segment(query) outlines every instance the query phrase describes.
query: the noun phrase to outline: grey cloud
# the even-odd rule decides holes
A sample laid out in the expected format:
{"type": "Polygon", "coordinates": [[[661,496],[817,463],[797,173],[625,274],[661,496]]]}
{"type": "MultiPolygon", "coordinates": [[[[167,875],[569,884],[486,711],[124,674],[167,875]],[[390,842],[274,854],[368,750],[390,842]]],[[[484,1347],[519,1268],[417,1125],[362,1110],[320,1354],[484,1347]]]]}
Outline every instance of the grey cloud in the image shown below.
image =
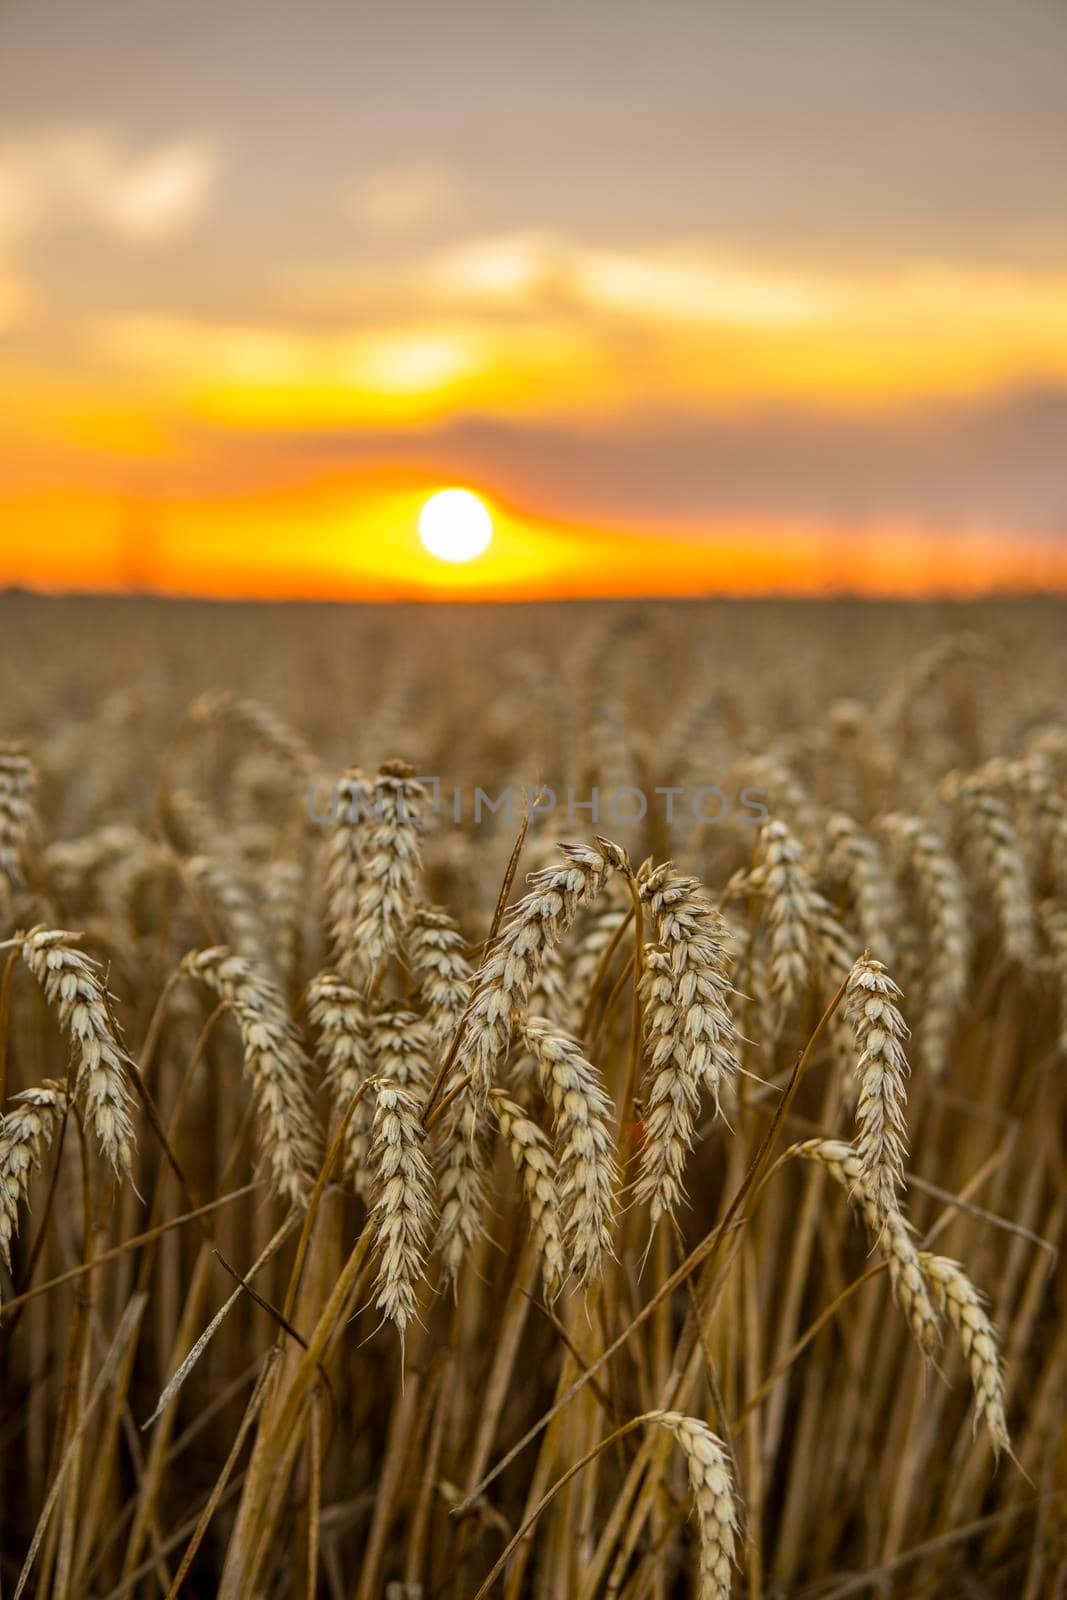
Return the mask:
{"type": "Polygon", "coordinates": [[[738,417],[656,417],[654,423],[607,421],[597,428],[543,427],[468,417],[429,432],[343,431],[274,435],[264,443],[199,436],[201,452],[249,475],[391,460],[435,477],[468,480],[530,512],[604,525],[694,527],[723,516],[780,516],[859,524],[882,520],[1001,530],[1012,527],[1067,537],[1067,389],[1050,388],[996,397],[979,404],[946,404],[859,417],[777,409],[738,417]]]}

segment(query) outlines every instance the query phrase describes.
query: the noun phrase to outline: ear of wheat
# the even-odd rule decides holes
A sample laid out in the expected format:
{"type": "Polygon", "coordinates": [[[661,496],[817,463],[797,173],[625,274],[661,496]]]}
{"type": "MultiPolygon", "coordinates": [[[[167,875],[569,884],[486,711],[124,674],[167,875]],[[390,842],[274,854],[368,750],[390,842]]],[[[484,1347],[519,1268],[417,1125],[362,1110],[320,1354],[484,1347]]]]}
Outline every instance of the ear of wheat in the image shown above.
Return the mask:
{"type": "Polygon", "coordinates": [[[699,1532],[700,1546],[698,1593],[700,1600],[729,1600],[736,1552],[738,1529],[737,1507],[729,1464],[723,1444],[704,1422],[677,1412],[650,1412],[646,1419],[657,1423],[669,1431],[682,1452],[686,1462],[699,1532]]]}
{"type": "Polygon", "coordinates": [[[354,945],[354,932],[362,880],[362,864],[366,846],[367,821],[374,803],[374,786],[357,767],[344,772],[336,787],[331,830],[325,856],[324,890],[326,899],[328,931],[338,969],[343,977],[351,978],[358,960],[354,945]]]}
{"type": "Polygon", "coordinates": [[[29,757],[21,745],[0,741],[0,913],[4,912],[6,903],[24,881],[24,852],[33,821],[33,805],[37,784],[36,771],[29,757]]]}
{"type": "Polygon", "coordinates": [[[918,1032],[920,1057],[924,1065],[937,1076],[944,1074],[953,1028],[966,992],[969,950],[969,922],[965,889],[960,871],[938,831],[917,818],[894,814],[884,819],[884,827],[903,854],[914,883],[920,914],[926,928],[922,959],[923,1010],[918,1032]]]}
{"type": "Polygon", "coordinates": [[[492,1105],[504,1140],[507,1145],[520,1180],[529,1211],[532,1229],[541,1254],[542,1274],[546,1296],[552,1298],[561,1287],[566,1271],[560,1200],[556,1165],[550,1143],[538,1125],[530,1119],[519,1105],[497,1088],[492,1093],[492,1105]]]}
{"type": "Polygon", "coordinates": [[[583,1056],[579,1045],[544,1019],[528,1019],[525,1031],[526,1043],[536,1063],[543,1092],[552,1108],[560,1200],[566,1219],[567,1264],[580,1285],[595,1280],[610,1249],[617,1173],[610,1122],[610,1103],[596,1069],[583,1056]]]}
{"type": "Polygon", "coordinates": [[[579,907],[593,903],[608,875],[619,862],[604,847],[562,846],[563,861],[531,875],[529,894],[510,911],[500,935],[475,978],[474,996],[468,1011],[458,1062],[464,1073],[472,1073],[476,1097],[483,1105],[493,1084],[495,1072],[507,1055],[516,1021],[525,1014],[545,949],[559,942],[571,925],[579,907]]]}
{"type": "Polygon", "coordinates": [[[308,1084],[307,1063],[281,997],[271,980],[223,946],[189,954],[183,962],[183,970],[202,982],[227,1004],[235,1019],[241,1036],[245,1064],[259,1115],[259,1133],[275,1192],[299,1207],[306,1201],[317,1162],[317,1137],[308,1084]]]}
{"type": "Polygon", "coordinates": [[[804,862],[804,849],[784,822],[776,820],[765,824],[760,841],[761,855],[755,878],[763,896],[769,950],[768,965],[771,994],[783,1017],[792,1009],[807,985],[813,967],[815,910],[813,884],[804,862]]]}
{"type": "Polygon", "coordinates": [[[795,1146],[795,1153],[801,1157],[819,1163],[845,1188],[851,1201],[859,1207],[887,1265],[895,1296],[922,1351],[929,1356],[935,1352],[941,1341],[940,1323],[928,1291],[918,1251],[913,1242],[909,1225],[901,1212],[895,1209],[883,1217],[865,1188],[860,1159],[851,1145],[842,1141],[814,1139],[795,1146]]]}
{"type": "Polygon", "coordinates": [[[894,964],[895,950],[894,927],[899,926],[900,918],[891,878],[875,841],[863,832],[851,818],[836,812],[826,822],[828,849],[827,872],[830,877],[845,883],[855,910],[855,922],[861,942],[879,959],[890,966],[894,964]]]}
{"type": "Polygon", "coordinates": [[[318,760],[307,742],[281,719],[272,708],[249,696],[241,696],[229,691],[210,691],[198,699],[189,710],[190,723],[204,723],[212,721],[227,721],[257,741],[287,767],[296,777],[305,782],[311,782],[319,770],[318,760]]]}
{"type": "Polygon", "coordinates": [[[430,1232],[434,1223],[433,1172],[422,1150],[423,1133],[417,1102],[400,1088],[380,1082],[373,1122],[371,1153],[375,1198],[371,1216],[379,1257],[376,1306],[395,1324],[402,1338],[417,1312],[417,1290],[423,1277],[430,1232]]]}
{"type": "Polygon", "coordinates": [[[975,1422],[985,1421],[996,1454],[1011,1447],[1005,1415],[1005,1399],[999,1351],[995,1332],[986,1312],[980,1295],[960,1265],[955,1261],[921,1251],[920,1258],[922,1268],[959,1335],[964,1357],[968,1361],[975,1398],[975,1422]]]}
{"type": "Polygon", "coordinates": [[[31,1174],[40,1163],[42,1145],[47,1149],[51,1143],[55,1128],[66,1110],[67,1100],[65,1089],[57,1083],[47,1082],[39,1086],[15,1095],[11,1108],[0,1117],[0,1256],[9,1269],[11,1265],[11,1243],[18,1230],[18,1207],[27,1199],[31,1174]]]}
{"type": "Polygon", "coordinates": [[[639,893],[647,900],[660,946],[647,949],[643,979],[643,999],[648,1056],[644,1093],[644,1132],[635,1197],[649,1205],[653,1226],[665,1212],[673,1215],[683,1196],[682,1173],[693,1139],[693,1125],[702,1092],[707,1094],[718,1113],[721,1098],[731,1092],[739,1067],[737,1032],[729,1008],[731,988],[727,973],[726,924],[707,898],[697,880],[677,874],[668,866],[642,876],[639,893]]]}
{"type": "MultiPolygon", "coordinates": [[[[325,1079],[337,1118],[345,1115],[354,1096],[371,1075],[372,1067],[368,1020],[365,1005],[356,990],[332,973],[321,972],[308,985],[306,998],[309,1022],[318,1032],[325,1064],[325,1079]]],[[[345,1138],[344,1171],[364,1199],[370,1198],[371,1176],[368,1162],[373,1111],[365,1095],[357,1104],[350,1118],[345,1138]]]]}
{"type": "Polygon", "coordinates": [[[83,1098],[100,1147],[119,1179],[130,1175],[135,1136],[129,1113],[130,1100],[126,1067],[129,1057],[117,1036],[97,964],[73,946],[76,934],[36,927],[21,941],[22,958],[40,985],[49,1004],[55,1009],[61,1028],[70,1036],[78,1055],[74,1088],[83,1098]]]}
{"type": "Polygon", "coordinates": [[[421,905],[416,907],[406,941],[407,956],[418,985],[435,1047],[449,1045],[456,1031],[470,997],[472,972],[462,935],[451,916],[440,907],[421,905]]]}
{"type": "Polygon", "coordinates": [[[415,780],[413,769],[400,761],[386,763],[379,771],[375,784],[374,813],[366,827],[361,856],[350,941],[354,961],[369,974],[386,958],[396,953],[414,910],[421,864],[421,838],[425,825],[428,797],[425,788],[415,780]]]}
{"type": "Polygon", "coordinates": [[[1033,904],[1027,868],[1011,809],[995,788],[988,775],[979,774],[945,784],[945,794],[957,807],[966,841],[978,859],[998,921],[1003,950],[1009,959],[1025,967],[1034,958],[1033,904]]]}
{"type": "Polygon", "coordinates": [[[478,1102],[470,1083],[463,1083],[462,1071],[456,1066],[446,1081],[444,1094],[454,1094],[435,1132],[438,1152],[438,1187],[440,1210],[439,1244],[446,1277],[455,1289],[463,1262],[482,1232],[488,1157],[485,1112],[478,1102]]]}
{"type": "Polygon", "coordinates": [[[906,1079],[910,1071],[904,1049],[907,1029],[895,1002],[901,994],[880,962],[866,957],[857,962],[849,978],[845,1001],[846,1013],[855,1031],[858,1141],[861,1180],[883,1225],[898,1208],[904,1184],[906,1079]]]}

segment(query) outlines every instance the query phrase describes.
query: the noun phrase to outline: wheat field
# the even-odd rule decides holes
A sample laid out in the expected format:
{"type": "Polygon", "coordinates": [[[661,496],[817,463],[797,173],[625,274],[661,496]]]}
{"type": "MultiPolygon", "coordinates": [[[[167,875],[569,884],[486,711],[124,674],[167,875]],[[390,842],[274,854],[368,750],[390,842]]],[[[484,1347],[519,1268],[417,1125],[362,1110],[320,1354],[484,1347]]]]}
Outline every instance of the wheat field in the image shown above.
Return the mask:
{"type": "Polygon", "coordinates": [[[249,607],[9,596],[0,601],[4,677],[0,742],[0,1160],[3,1595],[425,1600],[628,1600],[1067,1595],[1067,1323],[1061,1253],[1067,1219],[1067,607],[1047,600],[956,607],[785,603],[463,608],[249,607]]]}

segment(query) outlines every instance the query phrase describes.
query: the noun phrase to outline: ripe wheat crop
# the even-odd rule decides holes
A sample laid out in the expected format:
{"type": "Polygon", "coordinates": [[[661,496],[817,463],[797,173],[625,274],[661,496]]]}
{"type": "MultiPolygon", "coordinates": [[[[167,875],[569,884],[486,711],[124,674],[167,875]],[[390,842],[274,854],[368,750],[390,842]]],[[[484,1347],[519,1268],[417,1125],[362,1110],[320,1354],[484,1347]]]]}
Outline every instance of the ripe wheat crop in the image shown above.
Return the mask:
{"type": "Polygon", "coordinates": [[[227,1600],[630,1600],[1067,1595],[1067,1116],[1067,615],[1054,604],[1013,602],[942,613],[926,608],[782,605],[280,611],[7,598],[0,606],[7,651],[0,742],[0,1364],[3,1382],[0,1589],[50,1600],[215,1596],[227,1600]]]}

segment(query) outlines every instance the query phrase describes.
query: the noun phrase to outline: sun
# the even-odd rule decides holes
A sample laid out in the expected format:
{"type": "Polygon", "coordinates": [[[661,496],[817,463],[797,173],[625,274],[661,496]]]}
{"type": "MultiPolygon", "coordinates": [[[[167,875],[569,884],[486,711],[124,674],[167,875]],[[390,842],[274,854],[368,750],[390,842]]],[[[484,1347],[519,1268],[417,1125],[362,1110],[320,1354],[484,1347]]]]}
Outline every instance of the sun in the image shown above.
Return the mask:
{"type": "Polygon", "coordinates": [[[472,561],[485,552],[493,537],[493,522],[487,507],[478,496],[468,490],[453,488],[434,493],[423,505],[419,518],[419,534],[424,547],[438,559],[456,564],[472,561]]]}

